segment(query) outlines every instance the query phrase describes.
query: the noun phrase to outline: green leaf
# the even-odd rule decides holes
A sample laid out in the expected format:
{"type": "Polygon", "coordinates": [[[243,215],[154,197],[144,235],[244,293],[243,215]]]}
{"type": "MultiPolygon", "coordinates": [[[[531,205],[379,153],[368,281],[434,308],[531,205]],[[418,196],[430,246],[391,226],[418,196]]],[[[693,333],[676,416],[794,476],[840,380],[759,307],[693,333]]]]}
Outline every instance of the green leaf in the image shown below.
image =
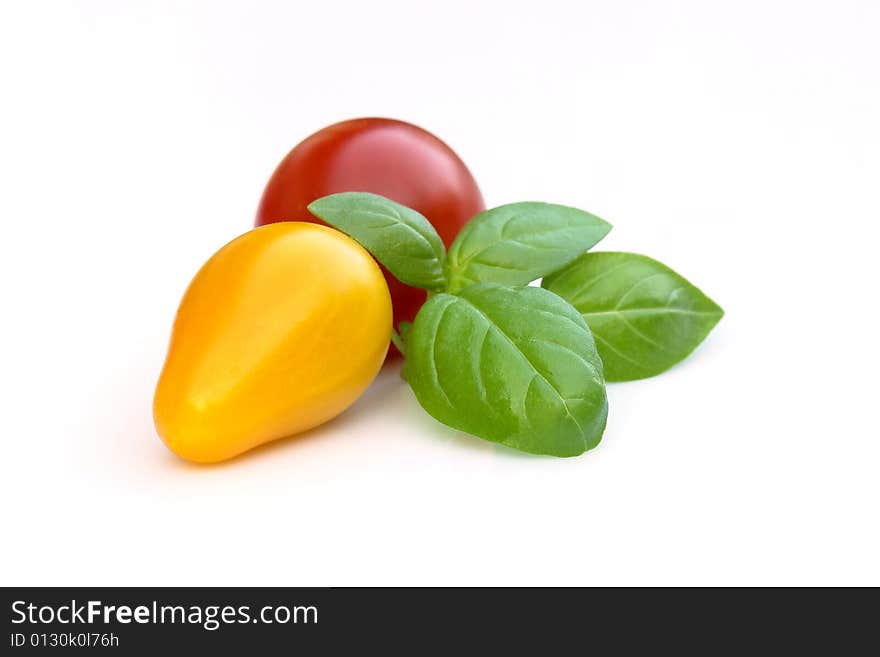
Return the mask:
{"type": "Polygon", "coordinates": [[[604,364],[607,381],[626,381],[650,377],[663,372],[689,355],[701,342],[723,316],[723,310],[696,287],[670,268],[648,257],[629,253],[598,252],[585,254],[566,268],[544,279],[542,285],[568,301],[581,313],[591,329],[604,364]]]}
{"type": "Polygon", "coordinates": [[[512,286],[525,285],[566,265],[600,241],[611,230],[611,225],[592,214],[565,206],[534,202],[525,202],[501,206],[478,214],[464,227],[449,249],[446,266],[450,292],[455,292],[474,282],[492,282],[512,286]]]}
{"type": "Polygon", "coordinates": [[[442,241],[434,228],[424,216],[413,210],[379,195],[362,192],[346,192],[326,196],[311,203],[308,208],[312,214],[352,237],[363,246],[400,281],[406,284],[430,290],[440,290],[446,288],[446,279],[444,271],[445,249],[442,241]]]}
{"type": "Polygon", "coordinates": [[[459,295],[443,294],[433,295],[422,308],[409,332],[406,374],[418,400],[432,416],[450,427],[530,453],[573,456],[598,445],[608,416],[602,366],[588,327],[576,310],[559,297],[538,287],[511,289],[487,282],[466,287],[459,295]]]}

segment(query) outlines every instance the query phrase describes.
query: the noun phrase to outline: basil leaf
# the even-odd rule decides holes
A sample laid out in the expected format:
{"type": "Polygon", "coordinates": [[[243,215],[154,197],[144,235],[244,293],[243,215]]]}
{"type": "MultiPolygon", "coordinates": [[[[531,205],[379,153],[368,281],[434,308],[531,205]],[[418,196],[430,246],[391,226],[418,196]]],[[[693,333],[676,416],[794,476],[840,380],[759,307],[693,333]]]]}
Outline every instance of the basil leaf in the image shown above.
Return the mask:
{"type": "Polygon", "coordinates": [[[430,290],[439,290],[447,287],[443,266],[445,255],[444,244],[434,228],[426,218],[414,210],[378,195],[361,192],[346,192],[326,196],[311,203],[308,208],[312,214],[352,237],[365,248],[400,281],[406,284],[430,290]]]}
{"type": "Polygon", "coordinates": [[[512,286],[525,285],[566,265],[600,241],[611,230],[611,225],[592,214],[565,206],[534,202],[525,202],[501,206],[478,214],[464,227],[449,249],[446,266],[450,292],[455,292],[474,282],[492,282],[512,286]]]}
{"type": "Polygon", "coordinates": [[[723,316],[723,310],[696,287],[670,268],[648,257],[629,253],[600,252],[585,254],[566,268],[544,279],[542,285],[567,300],[581,313],[591,329],[604,364],[607,381],[628,381],[657,375],[682,360],[694,350],[723,316]]]}
{"type": "Polygon", "coordinates": [[[511,289],[487,282],[466,287],[459,295],[443,294],[433,295],[420,310],[408,335],[406,374],[420,404],[438,421],[459,430],[530,453],[573,456],[598,445],[607,419],[607,405],[602,366],[588,327],[576,310],[559,297],[538,287],[511,289]]]}

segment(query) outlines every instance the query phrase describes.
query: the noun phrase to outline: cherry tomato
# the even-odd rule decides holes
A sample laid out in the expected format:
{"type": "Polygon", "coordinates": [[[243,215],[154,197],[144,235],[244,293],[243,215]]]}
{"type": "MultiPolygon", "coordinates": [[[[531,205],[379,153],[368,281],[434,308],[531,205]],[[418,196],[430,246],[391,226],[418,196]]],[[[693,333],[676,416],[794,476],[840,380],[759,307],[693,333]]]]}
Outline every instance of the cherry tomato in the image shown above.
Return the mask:
{"type": "MultiPolygon", "coordinates": [[[[485,207],[479,188],[464,163],[445,143],[421,128],[401,121],[379,118],[363,118],[341,122],[322,129],[299,144],[283,159],[268,182],[257,212],[256,225],[285,221],[322,222],[308,212],[307,207],[313,200],[329,194],[347,191],[365,191],[382,195],[418,211],[432,223],[448,247],[465,223],[485,207]]],[[[395,327],[401,321],[411,321],[425,299],[425,292],[402,284],[383,268],[392,298],[395,327]]]]}
{"type": "Polygon", "coordinates": [[[154,419],[158,433],[172,451],[188,460],[204,463],[226,460],[263,443],[293,435],[328,421],[351,405],[370,384],[383,364],[389,344],[392,314],[390,294],[376,261],[355,241],[337,230],[306,223],[284,223],[252,230],[227,244],[202,267],[188,288],[177,312],[167,358],[154,396],[154,419]]]}

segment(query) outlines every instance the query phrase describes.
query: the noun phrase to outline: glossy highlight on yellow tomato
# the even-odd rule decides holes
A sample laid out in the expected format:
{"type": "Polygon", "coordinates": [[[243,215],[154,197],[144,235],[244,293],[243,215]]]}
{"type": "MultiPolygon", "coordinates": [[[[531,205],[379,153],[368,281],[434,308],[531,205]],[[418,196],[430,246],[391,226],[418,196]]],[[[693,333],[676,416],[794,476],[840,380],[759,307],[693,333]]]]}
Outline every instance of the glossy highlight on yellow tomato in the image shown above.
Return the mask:
{"type": "Polygon", "coordinates": [[[186,460],[207,463],[229,459],[258,445],[310,429],[338,415],[360,396],[379,372],[389,345],[392,317],[390,294],[382,272],[372,257],[355,241],[335,229],[304,222],[282,222],[254,229],[224,246],[199,271],[185,293],[176,316],[167,358],[156,388],[153,411],[157,432],[171,450],[186,460]]]}

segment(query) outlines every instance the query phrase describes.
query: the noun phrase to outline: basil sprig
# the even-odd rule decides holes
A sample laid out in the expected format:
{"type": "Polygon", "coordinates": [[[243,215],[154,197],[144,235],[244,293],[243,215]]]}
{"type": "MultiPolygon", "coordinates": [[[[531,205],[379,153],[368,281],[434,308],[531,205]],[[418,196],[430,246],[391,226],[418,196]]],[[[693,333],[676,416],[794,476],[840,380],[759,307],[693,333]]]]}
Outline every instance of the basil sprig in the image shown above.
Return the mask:
{"type": "Polygon", "coordinates": [[[608,409],[604,379],[620,381],[654,376],[683,359],[700,343],[721,317],[722,310],[694,286],[665,266],[646,257],[622,253],[586,253],[610,231],[611,225],[590,213],[565,206],[531,202],[506,205],[477,214],[462,230],[447,252],[431,222],[414,210],[372,193],[350,192],[320,198],[308,207],[314,215],[356,239],[401,282],[429,290],[429,297],[412,324],[402,322],[393,338],[406,358],[405,374],[419,402],[430,415],[448,426],[525,452],[573,457],[598,445],[604,431],[608,409]],[[525,286],[543,276],[543,288],[525,286]]]}

